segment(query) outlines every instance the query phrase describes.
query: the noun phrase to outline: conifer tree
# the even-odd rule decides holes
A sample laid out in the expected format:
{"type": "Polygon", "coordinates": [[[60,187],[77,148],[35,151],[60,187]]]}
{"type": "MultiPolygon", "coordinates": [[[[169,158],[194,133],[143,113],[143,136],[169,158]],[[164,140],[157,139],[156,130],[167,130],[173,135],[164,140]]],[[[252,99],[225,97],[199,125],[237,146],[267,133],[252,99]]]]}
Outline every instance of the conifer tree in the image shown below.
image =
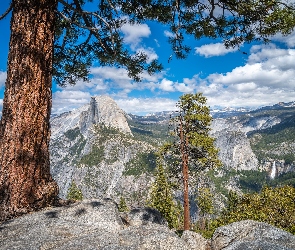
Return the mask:
{"type": "Polygon", "coordinates": [[[213,195],[208,187],[200,187],[202,188],[198,188],[197,198],[196,199],[199,211],[199,228],[202,230],[204,230],[206,226],[208,217],[209,216],[213,213],[214,209],[213,202],[213,195]]]}
{"type": "Polygon", "coordinates": [[[143,72],[151,74],[162,69],[162,65],[155,61],[150,62],[147,54],[143,52],[133,53],[124,44],[121,28],[126,24],[142,23],[150,20],[165,24],[173,34],[169,39],[175,58],[185,58],[192,49],[183,43],[187,34],[198,40],[203,37],[215,38],[219,37],[223,40],[226,47],[233,47],[256,40],[268,41],[271,36],[279,32],[290,34],[295,27],[294,2],[270,0],[261,1],[253,0],[182,1],[176,0],[163,1],[137,0],[12,0],[9,8],[0,16],[0,20],[12,11],[8,64],[2,115],[0,123],[0,220],[4,220],[39,209],[53,203],[58,194],[58,186],[51,176],[49,163],[50,117],[52,98],[52,77],[62,86],[75,84],[76,80],[88,80],[90,67],[96,62],[103,66],[108,65],[125,68],[132,79],[139,81],[143,72]],[[88,10],[85,6],[92,3],[93,10],[88,10]]]}
{"type": "Polygon", "coordinates": [[[119,212],[128,212],[129,210],[128,206],[127,206],[125,198],[122,196],[120,198],[120,203],[119,201],[118,208],[119,212]]]}
{"type": "Polygon", "coordinates": [[[184,205],[184,230],[190,230],[189,192],[189,175],[195,173],[199,173],[204,170],[222,165],[217,156],[218,151],[214,146],[214,138],[209,136],[210,127],[212,119],[209,108],[206,104],[206,98],[200,93],[195,94],[186,94],[180,97],[180,99],[177,104],[179,110],[177,115],[171,119],[174,129],[172,133],[177,140],[173,143],[167,143],[165,146],[166,155],[174,160],[174,163],[170,166],[173,174],[178,177],[180,172],[183,183],[184,205]]]}
{"type": "Polygon", "coordinates": [[[167,221],[170,228],[178,228],[181,214],[180,208],[174,200],[171,185],[168,180],[165,170],[162,164],[158,163],[156,173],[155,180],[151,188],[150,199],[149,197],[148,205],[153,208],[157,209],[167,221]]]}
{"type": "Polygon", "coordinates": [[[67,198],[67,199],[72,200],[81,200],[83,199],[83,195],[81,190],[78,187],[74,181],[72,181],[68,191],[67,198]]]}

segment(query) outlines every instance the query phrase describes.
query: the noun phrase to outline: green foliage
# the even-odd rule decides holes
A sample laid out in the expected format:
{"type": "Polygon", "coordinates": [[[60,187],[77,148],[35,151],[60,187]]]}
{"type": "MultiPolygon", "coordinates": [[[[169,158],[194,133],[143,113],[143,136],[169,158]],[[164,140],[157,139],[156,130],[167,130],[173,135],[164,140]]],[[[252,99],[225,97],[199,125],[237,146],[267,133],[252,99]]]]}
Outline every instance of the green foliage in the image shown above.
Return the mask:
{"type": "Polygon", "coordinates": [[[80,130],[77,126],[76,128],[72,129],[69,130],[64,133],[65,136],[72,141],[76,139],[80,134],[80,130]]]}
{"type": "Polygon", "coordinates": [[[282,174],[273,179],[270,178],[268,173],[264,171],[260,172],[261,171],[255,171],[253,170],[247,171],[243,170],[245,171],[240,171],[236,174],[239,174],[239,179],[238,184],[243,193],[247,193],[260,192],[263,187],[263,186],[267,186],[274,187],[283,186],[287,185],[295,187],[295,172],[282,173],[282,174]]]}
{"type": "Polygon", "coordinates": [[[226,184],[227,183],[229,182],[231,178],[236,178],[238,175],[237,171],[233,170],[222,170],[221,174],[217,171],[213,169],[206,172],[206,174],[212,182],[213,182],[217,192],[223,194],[221,195],[227,196],[228,192],[229,191],[225,188],[226,184]]]}
{"type": "Polygon", "coordinates": [[[260,171],[251,170],[247,171],[245,170],[243,170],[238,172],[239,176],[239,183],[238,181],[239,186],[243,192],[244,193],[260,192],[263,186],[269,184],[270,184],[269,174],[265,171],[260,172],[260,171]]]}
{"type": "Polygon", "coordinates": [[[216,228],[235,222],[243,220],[254,220],[267,223],[280,228],[289,232],[295,234],[295,188],[290,186],[270,187],[265,186],[260,193],[245,194],[241,196],[234,192],[229,192],[228,197],[227,207],[222,211],[221,215],[217,218],[208,222],[205,230],[199,231],[205,238],[211,238],[216,228]]]}
{"type": "Polygon", "coordinates": [[[156,157],[155,153],[151,151],[152,152],[145,152],[139,153],[125,165],[125,169],[123,173],[123,175],[131,175],[138,176],[144,173],[151,173],[155,170],[156,166],[156,157]]]}
{"type": "Polygon", "coordinates": [[[79,189],[74,181],[72,181],[68,191],[67,198],[67,199],[72,200],[81,200],[83,199],[83,195],[81,189],[79,189]]]}
{"type": "Polygon", "coordinates": [[[118,208],[119,212],[128,212],[130,210],[127,205],[126,202],[125,198],[121,196],[120,199],[120,203],[119,201],[118,208]]]}
{"type": "Polygon", "coordinates": [[[199,212],[199,217],[197,222],[194,228],[194,231],[201,233],[204,237],[208,237],[208,233],[207,232],[210,228],[210,217],[213,213],[214,212],[213,199],[214,198],[210,188],[206,187],[202,187],[198,189],[198,192],[196,200],[198,206],[199,212]]]}
{"type": "Polygon", "coordinates": [[[55,79],[60,85],[73,84],[80,79],[87,81],[90,67],[93,63],[98,61],[100,65],[122,66],[127,69],[128,75],[137,81],[141,80],[140,75],[144,70],[150,74],[160,71],[164,67],[155,60],[149,63],[149,58],[147,54],[141,51],[133,55],[128,47],[124,46],[124,40],[122,36],[121,27],[127,23],[131,24],[140,23],[150,20],[164,24],[173,34],[168,40],[176,58],[184,59],[192,49],[183,42],[188,35],[196,39],[206,37],[214,39],[218,37],[223,39],[226,47],[234,47],[257,40],[268,42],[270,37],[277,33],[288,34],[292,32],[295,26],[294,3],[283,2],[270,0],[262,1],[250,0],[215,1],[149,1],[145,0],[131,1],[101,1],[99,5],[89,4],[95,8],[91,11],[84,6],[92,1],[81,1],[75,0],[70,3],[63,0],[59,0],[59,11],[56,11],[56,19],[54,53],[54,65],[53,72],[55,79]],[[217,5],[224,11],[214,11],[217,5]],[[223,14],[226,9],[226,15],[223,14]]]}
{"type": "Polygon", "coordinates": [[[249,219],[268,223],[272,225],[280,228],[295,234],[295,188],[290,186],[285,186],[281,187],[274,188],[268,187],[264,187],[260,193],[246,194],[238,198],[236,196],[230,200],[230,205],[214,223],[217,226],[225,225],[237,221],[245,220],[249,219]]]}
{"type": "Polygon", "coordinates": [[[103,145],[98,147],[99,146],[93,145],[92,148],[91,152],[88,154],[83,156],[81,159],[79,163],[82,164],[84,164],[88,166],[97,166],[103,159],[104,161],[104,147],[103,145]]]}
{"type": "Polygon", "coordinates": [[[213,201],[213,195],[211,192],[210,188],[203,187],[198,189],[198,194],[196,200],[200,211],[200,215],[203,216],[212,214],[214,210],[213,201]]]}
{"type": "Polygon", "coordinates": [[[129,137],[131,136],[126,135],[115,128],[106,126],[104,124],[94,125],[95,132],[97,136],[92,146],[92,148],[89,154],[85,155],[80,159],[79,164],[84,164],[87,166],[96,166],[103,161],[108,162],[106,163],[110,164],[114,163],[118,158],[118,152],[120,147],[130,146],[129,137]],[[108,147],[107,150],[108,154],[106,154],[106,147],[108,147]]]}
{"type": "Polygon", "coordinates": [[[148,206],[152,207],[158,210],[167,221],[170,228],[178,229],[181,222],[181,218],[182,210],[180,205],[175,203],[173,198],[171,185],[169,183],[163,166],[159,163],[157,168],[156,177],[155,181],[151,187],[150,199],[148,201],[148,206]]]}
{"type": "MultiPolygon", "coordinates": [[[[137,140],[147,142],[156,147],[160,145],[169,138],[167,131],[168,124],[166,123],[162,124],[157,123],[146,123],[145,119],[141,117],[140,119],[136,120],[136,118],[131,119],[133,120],[128,120],[128,123],[135,140],[137,140]]],[[[149,121],[150,122],[150,118],[149,121]]]]}
{"type": "MultiPolygon", "coordinates": [[[[209,169],[220,166],[222,165],[217,156],[218,151],[214,145],[214,138],[209,136],[210,127],[212,120],[209,107],[206,104],[207,99],[200,92],[195,94],[186,94],[180,97],[180,99],[177,104],[179,111],[178,115],[171,119],[171,123],[174,128],[172,134],[175,138],[175,143],[165,144],[165,150],[168,154],[176,156],[181,160],[183,155],[187,155],[190,172],[199,172],[205,169],[209,169]],[[183,131],[183,140],[181,140],[181,134],[183,131]]],[[[181,171],[181,165],[177,164],[176,165],[175,173],[181,171]]]]}
{"type": "Polygon", "coordinates": [[[287,185],[292,186],[295,188],[295,172],[288,172],[280,175],[274,179],[270,179],[268,185],[274,187],[287,185]]]}

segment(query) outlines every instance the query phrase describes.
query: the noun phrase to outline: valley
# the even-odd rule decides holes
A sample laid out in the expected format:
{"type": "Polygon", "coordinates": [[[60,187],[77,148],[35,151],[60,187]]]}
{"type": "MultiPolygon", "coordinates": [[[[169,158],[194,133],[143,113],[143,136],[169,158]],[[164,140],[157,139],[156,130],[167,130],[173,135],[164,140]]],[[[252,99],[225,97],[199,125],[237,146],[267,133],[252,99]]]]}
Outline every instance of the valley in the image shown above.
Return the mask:
{"type": "MultiPolygon", "coordinates": [[[[82,193],[84,198],[111,198],[118,202],[123,196],[126,200],[129,207],[145,206],[149,192],[149,188],[154,179],[154,170],[156,166],[156,158],[154,154],[162,143],[169,139],[169,121],[174,112],[164,112],[140,116],[124,113],[110,97],[104,96],[92,97],[89,104],[76,110],[53,117],[51,121],[52,130],[51,145],[51,170],[53,177],[59,184],[61,198],[67,198],[70,185],[74,182],[82,193]]],[[[225,201],[230,190],[240,193],[257,192],[265,185],[276,186],[283,184],[295,185],[295,107],[294,103],[285,104],[281,103],[273,106],[250,111],[245,109],[227,112],[213,112],[213,120],[211,134],[216,139],[215,144],[219,149],[219,158],[223,164],[221,168],[205,172],[206,181],[211,183],[216,202],[215,206],[220,208],[225,201]]],[[[197,187],[191,186],[191,198],[193,203],[195,190],[197,187]]],[[[197,214],[197,208],[192,204],[192,214],[197,214]]],[[[199,184],[205,180],[199,180],[199,184]]]]}

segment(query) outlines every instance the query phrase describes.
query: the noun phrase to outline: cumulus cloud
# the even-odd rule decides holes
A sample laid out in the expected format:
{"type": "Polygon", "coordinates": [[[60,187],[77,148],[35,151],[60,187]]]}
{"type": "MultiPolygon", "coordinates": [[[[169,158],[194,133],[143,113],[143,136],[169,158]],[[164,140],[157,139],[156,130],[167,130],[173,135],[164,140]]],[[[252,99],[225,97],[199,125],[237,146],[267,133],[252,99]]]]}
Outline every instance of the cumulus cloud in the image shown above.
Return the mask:
{"type": "Polygon", "coordinates": [[[90,82],[97,83],[95,84],[103,89],[120,89],[121,92],[123,88],[124,89],[130,89],[128,90],[136,89],[138,90],[154,88],[156,83],[162,78],[165,71],[151,75],[146,72],[147,71],[142,72],[140,76],[142,80],[139,84],[135,82],[129,77],[126,69],[106,66],[108,67],[94,67],[91,69],[91,73],[93,76],[93,80],[92,78],[90,82]],[[100,78],[101,82],[98,82],[100,78]]]}
{"type": "Polygon", "coordinates": [[[175,91],[175,89],[173,85],[174,85],[174,82],[170,80],[168,80],[165,78],[159,83],[159,87],[158,85],[159,89],[160,89],[164,91],[171,92],[175,91]]]}
{"type": "Polygon", "coordinates": [[[63,91],[58,91],[54,93],[53,94],[53,99],[52,112],[53,114],[57,114],[65,112],[81,107],[81,106],[90,102],[91,94],[87,92],[80,91],[66,90],[61,90],[63,91]]]}
{"type": "Polygon", "coordinates": [[[211,74],[205,79],[199,79],[200,84],[198,87],[198,91],[203,92],[208,98],[208,103],[212,106],[227,106],[238,107],[243,106],[256,107],[266,105],[270,105],[282,101],[288,102],[295,100],[295,70],[294,66],[295,58],[295,50],[289,49],[288,50],[278,49],[275,45],[271,44],[266,46],[252,46],[248,60],[248,61],[244,66],[236,67],[231,71],[224,74],[211,74]]]}
{"type": "Polygon", "coordinates": [[[147,63],[150,63],[154,60],[158,59],[158,55],[155,53],[154,49],[149,47],[147,48],[145,48],[141,47],[137,49],[136,52],[139,53],[145,53],[143,54],[147,55],[147,63]]]}
{"type": "Polygon", "coordinates": [[[128,23],[122,26],[124,27],[120,28],[124,35],[124,42],[131,45],[132,47],[136,47],[141,41],[143,37],[149,37],[151,33],[151,31],[148,25],[146,24],[134,24],[132,25],[128,23]]]}
{"type": "Polygon", "coordinates": [[[168,38],[170,37],[174,37],[176,35],[171,32],[167,30],[164,31],[164,36],[168,37],[168,38]]]}
{"type": "Polygon", "coordinates": [[[176,101],[168,98],[129,98],[127,99],[115,99],[115,100],[121,109],[122,108],[126,113],[139,114],[139,115],[149,113],[165,111],[175,111],[176,109],[176,101]]]}
{"type": "Polygon", "coordinates": [[[244,106],[253,107],[257,107],[267,105],[271,105],[283,101],[287,102],[295,100],[295,70],[294,66],[295,58],[295,49],[281,49],[272,44],[267,45],[256,45],[251,47],[248,59],[244,65],[235,68],[228,72],[212,74],[204,78],[199,75],[195,75],[190,78],[183,78],[182,81],[172,81],[164,72],[151,76],[145,72],[142,75],[143,81],[139,83],[135,83],[129,78],[126,70],[109,67],[97,67],[91,69],[92,77],[91,82],[84,85],[82,83],[76,88],[60,91],[54,94],[53,105],[56,112],[65,111],[83,104],[89,102],[91,96],[103,93],[110,94],[127,113],[141,114],[175,109],[175,104],[179,95],[186,93],[202,92],[208,99],[208,104],[212,107],[216,106],[227,107],[225,106],[238,107],[244,106]],[[130,98],[129,95],[133,90],[142,91],[147,90],[154,94],[154,98],[130,98]],[[171,95],[171,99],[167,98],[159,98],[163,93],[171,95]]]}
{"type": "Polygon", "coordinates": [[[292,33],[286,36],[283,35],[279,33],[272,37],[272,40],[277,41],[284,43],[290,48],[294,48],[295,46],[295,29],[292,33]]]}
{"type": "Polygon", "coordinates": [[[202,45],[201,47],[195,47],[195,53],[206,57],[206,58],[216,56],[226,55],[225,54],[237,51],[238,48],[232,48],[226,49],[223,43],[214,43],[216,44],[211,43],[211,44],[202,45]]]}
{"type": "Polygon", "coordinates": [[[6,72],[0,71],[0,87],[4,86],[5,84],[6,79],[7,75],[6,72]]]}

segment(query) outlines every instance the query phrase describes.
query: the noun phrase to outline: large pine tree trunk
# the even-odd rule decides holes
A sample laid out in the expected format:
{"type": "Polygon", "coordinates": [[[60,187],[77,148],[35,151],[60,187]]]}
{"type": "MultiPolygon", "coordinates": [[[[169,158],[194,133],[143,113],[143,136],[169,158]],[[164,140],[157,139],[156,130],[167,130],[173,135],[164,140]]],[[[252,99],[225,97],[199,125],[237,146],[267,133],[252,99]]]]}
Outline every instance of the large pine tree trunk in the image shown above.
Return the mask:
{"type": "Polygon", "coordinates": [[[39,209],[53,202],[58,193],[58,186],[52,178],[50,173],[49,150],[50,128],[49,124],[51,105],[52,64],[53,50],[55,12],[57,5],[57,0],[14,0],[11,24],[10,51],[9,50],[7,77],[2,116],[0,127],[0,221],[39,209]]]}

